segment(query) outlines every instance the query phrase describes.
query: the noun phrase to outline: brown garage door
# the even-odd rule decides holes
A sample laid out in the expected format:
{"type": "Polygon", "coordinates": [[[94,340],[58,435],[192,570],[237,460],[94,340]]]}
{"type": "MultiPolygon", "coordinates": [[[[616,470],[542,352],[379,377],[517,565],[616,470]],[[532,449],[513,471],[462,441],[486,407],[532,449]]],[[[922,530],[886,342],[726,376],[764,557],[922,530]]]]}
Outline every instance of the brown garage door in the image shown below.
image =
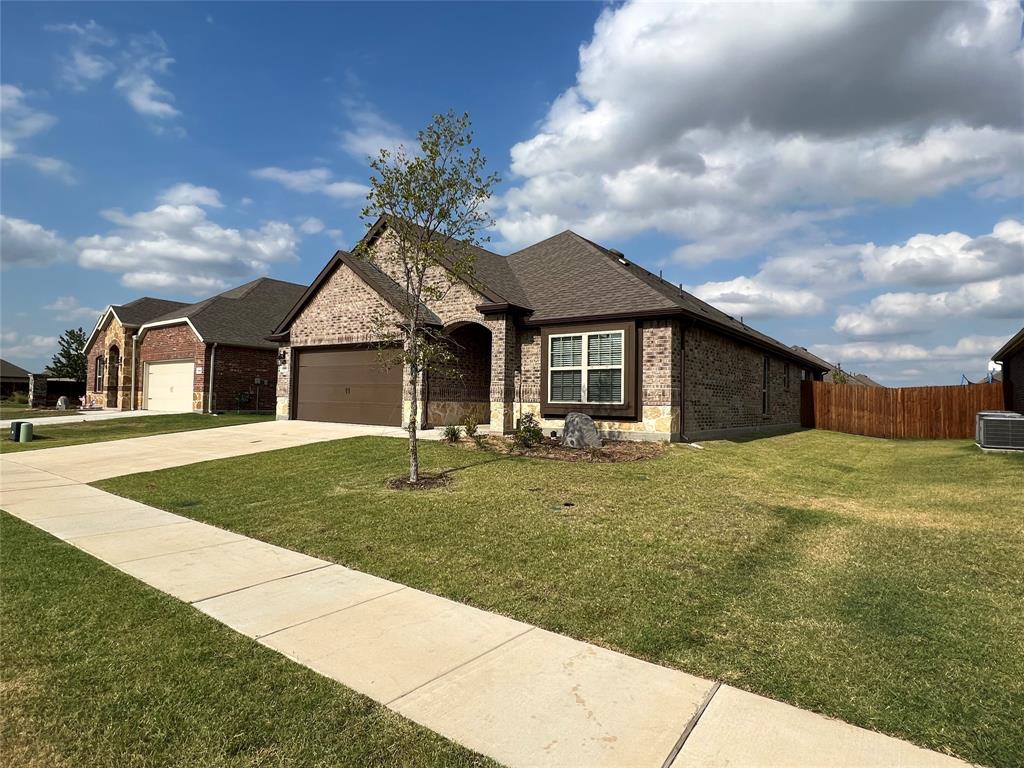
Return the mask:
{"type": "Polygon", "coordinates": [[[400,365],[393,365],[387,370],[383,369],[377,349],[350,348],[346,349],[299,350],[296,371],[296,419],[304,420],[402,426],[402,370],[400,365]]]}

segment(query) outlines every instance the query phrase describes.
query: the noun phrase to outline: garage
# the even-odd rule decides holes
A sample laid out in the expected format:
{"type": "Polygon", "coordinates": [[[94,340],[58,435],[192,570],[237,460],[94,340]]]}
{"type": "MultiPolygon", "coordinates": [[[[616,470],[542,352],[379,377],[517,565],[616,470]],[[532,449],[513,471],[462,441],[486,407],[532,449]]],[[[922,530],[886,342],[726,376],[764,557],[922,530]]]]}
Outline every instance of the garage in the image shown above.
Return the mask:
{"type": "Polygon", "coordinates": [[[146,362],[144,389],[146,410],[180,412],[193,410],[193,394],[194,360],[146,362]]]}
{"type": "Polygon", "coordinates": [[[402,370],[400,365],[395,365],[386,370],[382,367],[378,351],[373,348],[333,348],[320,350],[297,350],[295,397],[295,419],[303,420],[396,426],[402,426],[402,370]]]}

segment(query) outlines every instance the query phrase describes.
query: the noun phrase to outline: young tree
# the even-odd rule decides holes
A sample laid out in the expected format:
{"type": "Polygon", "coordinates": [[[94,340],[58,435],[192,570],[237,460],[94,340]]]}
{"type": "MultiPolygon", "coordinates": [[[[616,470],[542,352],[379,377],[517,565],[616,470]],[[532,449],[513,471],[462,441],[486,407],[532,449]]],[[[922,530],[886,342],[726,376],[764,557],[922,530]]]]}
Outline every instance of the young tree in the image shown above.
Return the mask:
{"type": "Polygon", "coordinates": [[[85,354],[85,348],[87,337],[84,331],[81,327],[77,329],[68,329],[58,338],[59,350],[53,357],[49,368],[55,377],[72,378],[80,382],[85,382],[87,374],[87,362],[85,354]]]}
{"type": "MultiPolygon", "coordinates": [[[[486,161],[473,142],[470,117],[449,112],[435,116],[429,125],[418,133],[418,151],[411,152],[402,145],[393,150],[383,149],[371,162],[371,187],[361,216],[372,222],[384,217],[392,234],[388,254],[400,267],[398,281],[405,290],[405,299],[398,308],[399,319],[380,317],[376,323],[379,339],[399,343],[411,396],[411,410],[407,426],[409,437],[409,482],[419,482],[417,431],[419,408],[417,385],[422,375],[448,362],[449,347],[423,320],[424,303],[440,302],[458,281],[472,280],[474,255],[471,247],[489,239],[481,233],[494,222],[484,208],[500,176],[486,172],[486,161]]],[[[375,254],[364,249],[357,249],[357,256],[373,261],[375,254]]]]}
{"type": "Polygon", "coordinates": [[[832,372],[831,378],[833,383],[840,384],[845,384],[849,383],[849,379],[846,373],[845,373],[838,364],[837,366],[832,372]]]}

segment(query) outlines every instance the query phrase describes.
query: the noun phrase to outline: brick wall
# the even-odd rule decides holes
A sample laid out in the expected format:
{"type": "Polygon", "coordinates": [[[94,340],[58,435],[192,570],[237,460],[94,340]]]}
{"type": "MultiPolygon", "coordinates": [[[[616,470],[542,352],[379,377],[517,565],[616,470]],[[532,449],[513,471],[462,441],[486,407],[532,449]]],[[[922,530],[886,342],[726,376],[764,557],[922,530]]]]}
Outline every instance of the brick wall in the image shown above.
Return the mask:
{"type": "Polygon", "coordinates": [[[290,346],[302,346],[364,343],[379,340],[381,319],[397,322],[398,314],[345,265],[341,264],[323,284],[318,292],[295,319],[290,329],[290,346]]]}
{"type": "Polygon", "coordinates": [[[213,364],[213,394],[212,409],[230,411],[239,408],[244,411],[262,410],[271,411],[275,408],[277,377],[277,351],[218,345],[213,364]],[[255,378],[266,380],[268,384],[255,385],[255,378]],[[239,406],[239,394],[245,395],[239,406]]]}
{"type": "MultiPolygon", "coordinates": [[[[464,283],[451,284],[450,273],[441,266],[428,267],[425,280],[424,301],[442,320],[446,324],[469,317],[482,320],[482,316],[474,308],[485,301],[484,297],[464,283]],[[442,300],[435,300],[428,298],[430,291],[443,296],[442,300]]],[[[404,287],[405,279],[400,258],[396,253],[395,236],[387,231],[372,245],[373,262],[400,285],[404,287]]]]}
{"type": "Polygon", "coordinates": [[[785,382],[785,361],[769,354],[769,405],[767,413],[762,413],[762,381],[764,352],[700,326],[685,328],[683,336],[683,430],[686,437],[692,439],[764,429],[800,426],[800,369],[793,363],[789,364],[789,386],[785,382]]]}
{"type": "Polygon", "coordinates": [[[143,388],[145,369],[145,363],[161,361],[191,359],[195,365],[202,366],[203,373],[193,373],[193,411],[204,411],[206,378],[209,360],[206,345],[199,340],[188,325],[184,324],[161,327],[148,330],[139,345],[138,353],[136,386],[138,407],[145,408],[143,388]]]}

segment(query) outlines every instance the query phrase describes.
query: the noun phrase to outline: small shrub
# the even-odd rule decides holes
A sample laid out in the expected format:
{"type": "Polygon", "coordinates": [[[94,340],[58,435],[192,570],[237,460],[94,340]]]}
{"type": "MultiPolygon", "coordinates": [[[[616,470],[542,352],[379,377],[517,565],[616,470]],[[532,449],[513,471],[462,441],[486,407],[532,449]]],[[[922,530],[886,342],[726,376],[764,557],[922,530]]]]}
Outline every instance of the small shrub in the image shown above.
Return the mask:
{"type": "Polygon", "coordinates": [[[485,443],[484,436],[478,433],[471,436],[471,438],[474,443],[476,447],[481,449],[485,448],[485,443]]]}
{"type": "Polygon", "coordinates": [[[443,437],[446,442],[451,443],[456,443],[460,440],[462,432],[461,428],[456,425],[446,425],[443,431],[443,437]]]}
{"type": "Polygon", "coordinates": [[[28,394],[20,392],[16,392],[13,396],[13,400],[15,404],[22,405],[28,405],[28,394]]]}
{"type": "Polygon", "coordinates": [[[474,417],[470,416],[465,419],[463,426],[466,436],[475,441],[475,438],[478,432],[478,422],[474,417]]]}
{"type": "Polygon", "coordinates": [[[516,448],[524,450],[529,449],[539,444],[543,439],[543,431],[535,415],[530,412],[522,416],[513,436],[513,443],[516,448]]]}

